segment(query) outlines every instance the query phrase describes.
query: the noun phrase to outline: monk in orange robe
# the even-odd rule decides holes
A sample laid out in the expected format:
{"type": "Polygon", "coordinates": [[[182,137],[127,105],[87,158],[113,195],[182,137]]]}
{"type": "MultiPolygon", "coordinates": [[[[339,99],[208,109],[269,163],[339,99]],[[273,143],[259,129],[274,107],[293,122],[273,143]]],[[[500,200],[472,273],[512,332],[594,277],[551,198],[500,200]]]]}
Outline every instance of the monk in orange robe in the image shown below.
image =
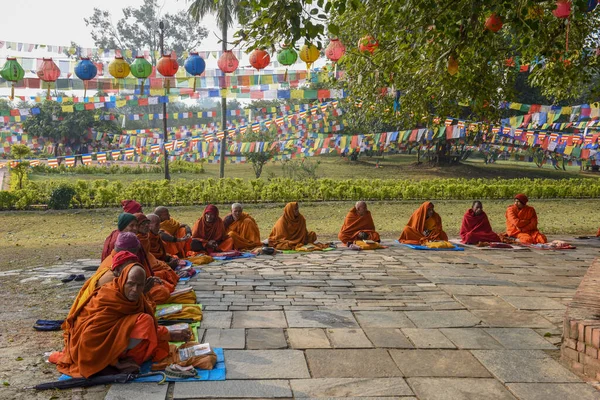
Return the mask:
{"type": "Polygon", "coordinates": [[[344,244],[348,246],[353,245],[355,241],[360,240],[360,241],[369,240],[380,242],[380,235],[376,232],[374,222],[370,212],[367,208],[366,202],[362,201],[358,201],[352,209],[348,213],[338,235],[338,239],[344,244]]]}
{"type": "Polygon", "coordinates": [[[219,216],[219,211],[217,207],[213,205],[207,205],[203,212],[202,216],[196,221],[192,231],[192,240],[191,247],[192,251],[199,252],[205,251],[209,254],[216,252],[223,252],[233,250],[233,240],[228,237],[222,220],[219,216]]]}
{"type": "Polygon", "coordinates": [[[117,229],[112,231],[111,233],[105,240],[102,253],[101,260],[103,260],[111,253],[114,248],[116,240],[121,232],[131,232],[137,235],[138,223],[136,217],[132,214],[125,212],[119,215],[118,220],[117,229]]]}
{"type": "Polygon", "coordinates": [[[262,246],[259,229],[257,224],[253,217],[243,211],[242,205],[238,203],[234,203],[232,206],[232,212],[223,219],[224,226],[228,236],[233,240],[233,248],[237,250],[251,250],[262,246]]]}
{"type": "Polygon", "coordinates": [[[315,232],[309,232],[306,227],[306,221],[303,215],[300,214],[299,207],[297,202],[291,202],[286,204],[283,214],[274,225],[268,239],[269,246],[282,250],[293,250],[307,244],[313,244],[317,239],[315,232]]]}
{"type": "Polygon", "coordinates": [[[418,245],[428,241],[448,241],[448,236],[443,230],[441,217],[435,212],[433,203],[426,201],[413,213],[398,240],[402,243],[418,245]]]}
{"type": "Polygon", "coordinates": [[[547,238],[537,228],[538,221],[536,212],[534,208],[526,205],[528,201],[528,197],[523,194],[517,194],[514,198],[514,204],[508,207],[506,213],[506,236],[517,238],[517,241],[523,244],[532,244],[547,243],[547,238]]]}
{"type": "Polygon", "coordinates": [[[187,253],[190,249],[192,231],[188,225],[179,222],[171,217],[168,208],[160,206],[154,210],[154,214],[158,215],[161,220],[160,229],[160,235],[165,247],[167,253],[181,258],[185,258],[187,253]]]}
{"type": "Polygon", "coordinates": [[[149,252],[158,260],[166,262],[173,269],[177,267],[179,259],[175,256],[168,253],[160,236],[160,218],[155,214],[149,214],[145,217],[149,219],[148,232],[149,252]]]}
{"type": "Polygon", "coordinates": [[[145,271],[140,265],[132,263],[125,267],[121,274],[111,282],[101,287],[82,305],[65,320],[66,330],[64,351],[51,354],[49,361],[56,363],[59,371],[73,377],[83,377],[88,378],[98,373],[133,373],[139,371],[141,364],[147,360],[160,361],[169,355],[169,340],[189,340],[189,334],[183,333],[174,338],[166,328],[158,325],[151,305],[143,294],[146,281],[145,271]]]}
{"type": "Polygon", "coordinates": [[[476,244],[482,242],[499,242],[500,240],[499,236],[493,231],[488,218],[482,207],[482,203],[479,201],[474,201],[471,208],[467,210],[464,216],[460,230],[461,242],[467,244],[476,244]]]}

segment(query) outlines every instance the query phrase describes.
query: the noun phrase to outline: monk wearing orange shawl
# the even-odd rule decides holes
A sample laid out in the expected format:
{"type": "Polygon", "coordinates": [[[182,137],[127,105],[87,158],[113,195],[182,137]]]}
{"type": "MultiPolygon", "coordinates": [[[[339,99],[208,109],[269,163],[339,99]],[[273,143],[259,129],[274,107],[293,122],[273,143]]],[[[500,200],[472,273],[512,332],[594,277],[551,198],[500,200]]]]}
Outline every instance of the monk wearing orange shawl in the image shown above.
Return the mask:
{"type": "Polygon", "coordinates": [[[158,260],[166,262],[172,268],[176,268],[178,265],[178,258],[173,256],[167,252],[163,242],[160,236],[160,218],[155,214],[148,214],[147,217],[149,221],[148,232],[149,252],[158,260]]]}
{"type": "Polygon", "coordinates": [[[536,212],[534,208],[526,205],[528,201],[528,197],[523,194],[517,194],[514,198],[514,204],[508,207],[506,213],[506,235],[517,239],[521,244],[532,244],[547,243],[547,238],[537,228],[538,221],[536,212]]]}
{"type": "Polygon", "coordinates": [[[468,209],[464,215],[460,231],[461,242],[467,244],[476,244],[482,242],[499,242],[500,240],[499,236],[493,231],[488,218],[482,207],[482,203],[479,201],[473,201],[472,208],[468,209]]]}
{"type": "Polygon", "coordinates": [[[160,235],[165,247],[167,253],[181,258],[185,258],[186,254],[190,249],[191,239],[191,230],[189,226],[181,223],[171,217],[168,208],[160,206],[154,210],[154,214],[158,215],[161,220],[160,229],[160,235]]]}
{"type": "Polygon", "coordinates": [[[145,271],[140,265],[133,263],[125,267],[121,274],[111,282],[101,287],[80,307],[65,320],[65,346],[63,351],[51,354],[49,361],[56,363],[59,371],[73,377],[83,377],[88,378],[98,373],[113,373],[117,372],[130,373],[139,371],[139,366],[146,360],[160,361],[169,355],[168,340],[189,339],[189,335],[183,334],[179,337],[172,337],[165,327],[158,326],[152,306],[143,294],[146,281],[145,271]]]}
{"type": "Polygon", "coordinates": [[[210,254],[216,252],[223,252],[233,250],[233,240],[228,237],[222,220],[219,216],[219,211],[217,207],[213,205],[207,205],[203,212],[202,216],[196,221],[192,231],[192,240],[191,247],[192,251],[199,252],[204,251],[210,254]]]}
{"type": "Polygon", "coordinates": [[[442,228],[442,221],[440,216],[435,212],[433,203],[428,201],[423,203],[412,215],[398,240],[402,243],[418,245],[428,241],[447,241],[448,237],[442,228]]]}
{"type": "Polygon", "coordinates": [[[238,203],[234,203],[232,206],[232,212],[223,219],[224,226],[228,236],[233,240],[233,248],[237,250],[251,250],[262,246],[259,229],[257,224],[253,217],[243,211],[242,205],[238,203]]]}
{"type": "Polygon", "coordinates": [[[268,239],[269,246],[282,250],[293,250],[308,244],[314,244],[317,238],[316,234],[307,230],[305,217],[299,213],[299,207],[297,202],[291,202],[285,205],[283,214],[274,225],[268,239]]]}
{"type": "Polygon", "coordinates": [[[356,241],[373,240],[371,241],[380,242],[380,235],[375,230],[375,226],[370,211],[367,210],[366,202],[362,201],[358,201],[352,209],[350,210],[345,218],[344,223],[338,235],[339,240],[345,245],[350,246],[356,241]]]}

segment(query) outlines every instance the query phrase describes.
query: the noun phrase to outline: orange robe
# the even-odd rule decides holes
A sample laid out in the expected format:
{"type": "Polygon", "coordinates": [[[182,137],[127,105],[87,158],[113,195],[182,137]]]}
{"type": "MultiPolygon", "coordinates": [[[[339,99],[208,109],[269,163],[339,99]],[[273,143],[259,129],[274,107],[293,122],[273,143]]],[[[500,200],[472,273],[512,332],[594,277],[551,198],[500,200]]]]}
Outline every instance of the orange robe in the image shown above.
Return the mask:
{"type": "Polygon", "coordinates": [[[150,251],[149,235],[147,233],[146,235],[138,234],[137,236],[139,240],[146,255],[149,265],[153,272],[155,276],[160,278],[171,293],[173,291],[179,280],[179,277],[175,271],[167,264],[163,261],[158,260],[150,251]]]}
{"type": "Polygon", "coordinates": [[[293,250],[306,244],[315,242],[317,238],[316,233],[307,231],[305,218],[302,215],[294,216],[294,210],[297,206],[297,202],[290,202],[285,206],[283,215],[278,220],[273,227],[268,240],[270,246],[282,250],[293,250]]]}
{"type": "Polygon", "coordinates": [[[132,357],[138,365],[150,358],[154,361],[162,360],[169,355],[168,332],[165,327],[159,327],[154,316],[154,309],[143,294],[134,303],[124,296],[124,287],[133,263],[125,268],[120,276],[99,289],[74,313],[65,320],[66,328],[65,346],[63,352],[53,353],[50,360],[56,363],[59,371],[73,377],[89,377],[110,366],[115,366],[120,358],[132,357]],[[143,340],[132,349],[127,350],[131,338],[143,340]]]}
{"type": "Polygon", "coordinates": [[[253,217],[248,214],[243,212],[240,216],[238,220],[234,220],[232,215],[227,215],[223,221],[233,220],[226,228],[227,234],[232,240],[234,249],[239,250],[253,249],[262,246],[262,243],[260,239],[260,232],[257,224],[253,217]]]}
{"type": "Polygon", "coordinates": [[[435,211],[430,218],[427,218],[427,212],[430,202],[424,202],[411,216],[401,235],[398,240],[400,243],[414,244],[418,245],[424,242],[429,241],[443,240],[447,241],[448,237],[442,228],[442,221],[440,216],[435,211]],[[423,233],[426,229],[430,232],[427,236],[423,233]]]}
{"type": "Polygon", "coordinates": [[[600,237],[600,228],[599,228],[596,235],[598,237],[600,237]]]}
{"type": "Polygon", "coordinates": [[[166,262],[170,256],[167,252],[165,248],[164,243],[160,237],[160,235],[149,232],[148,235],[148,241],[149,245],[148,252],[152,254],[156,259],[166,262]]]}
{"type": "Polygon", "coordinates": [[[375,230],[375,226],[370,211],[366,211],[365,215],[361,216],[358,214],[356,209],[354,206],[348,213],[338,235],[338,239],[344,244],[352,243],[359,239],[357,237],[360,232],[365,232],[368,236],[367,240],[370,240],[378,242],[380,241],[380,235],[375,230]]]}
{"type": "Polygon", "coordinates": [[[547,238],[537,228],[538,219],[534,208],[526,205],[521,209],[520,211],[516,205],[512,205],[507,208],[506,215],[506,234],[511,237],[515,237],[521,244],[530,244],[547,243],[547,238]]]}
{"type": "MultiPolygon", "coordinates": [[[[172,218],[168,219],[170,220],[162,221],[160,225],[160,229],[168,234],[177,238],[181,238],[186,235],[186,231],[184,226],[183,226],[177,221],[172,218]]],[[[187,252],[190,248],[191,239],[186,240],[188,241],[182,242],[163,242],[166,250],[168,254],[175,255],[181,258],[185,258],[187,252]]]]}
{"type": "Polygon", "coordinates": [[[192,230],[192,238],[200,241],[210,254],[213,250],[208,248],[208,242],[212,240],[216,241],[218,243],[218,247],[217,251],[225,252],[233,249],[233,240],[228,237],[222,219],[216,213],[215,220],[212,224],[207,223],[205,218],[206,208],[201,217],[196,222],[192,230]]]}

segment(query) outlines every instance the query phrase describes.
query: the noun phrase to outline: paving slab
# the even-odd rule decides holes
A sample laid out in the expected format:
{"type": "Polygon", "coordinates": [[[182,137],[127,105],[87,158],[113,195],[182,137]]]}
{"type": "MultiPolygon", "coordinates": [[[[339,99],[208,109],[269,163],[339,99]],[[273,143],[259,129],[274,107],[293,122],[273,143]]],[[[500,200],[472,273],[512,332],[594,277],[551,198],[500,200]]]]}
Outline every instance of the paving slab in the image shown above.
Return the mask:
{"type": "Polygon", "coordinates": [[[291,380],[290,384],[295,398],[324,398],[371,397],[378,397],[387,396],[391,397],[404,396],[413,396],[414,394],[408,386],[403,378],[396,378],[322,378],[306,380],[291,380]]]}
{"type": "Polygon", "coordinates": [[[436,329],[403,328],[402,331],[410,340],[416,348],[426,348],[449,349],[457,348],[440,330],[436,329]]]}
{"type": "Polygon", "coordinates": [[[351,312],[342,310],[319,310],[315,311],[285,311],[289,327],[292,328],[359,328],[359,327],[351,312]]]}
{"type": "Polygon", "coordinates": [[[402,374],[386,350],[380,349],[350,350],[335,350],[307,349],[306,356],[313,378],[368,378],[391,377],[401,377],[402,374]]]}
{"type": "MultiPolygon", "coordinates": [[[[292,392],[287,380],[227,380],[225,381],[180,382],[175,383],[174,388],[173,399],[190,399],[213,398],[288,398],[292,397],[292,392]]],[[[129,399],[139,398],[137,397],[131,397],[129,399]]]]}
{"type": "Polygon", "coordinates": [[[268,329],[248,329],[247,331],[246,344],[248,349],[282,349],[288,347],[283,329],[266,328],[268,329]]]}
{"type": "Polygon", "coordinates": [[[309,378],[310,376],[303,352],[298,350],[226,350],[224,355],[227,371],[227,379],[276,379],[309,378]]]}
{"type": "Polygon", "coordinates": [[[484,330],[483,328],[444,328],[439,330],[460,349],[503,349],[504,347],[484,330]]]}
{"type": "Polygon", "coordinates": [[[470,377],[485,378],[492,376],[469,351],[461,350],[389,350],[390,354],[402,372],[405,377],[470,377]]]}
{"type": "Polygon", "coordinates": [[[472,285],[440,285],[439,287],[446,292],[452,295],[457,295],[478,296],[486,296],[491,294],[490,292],[478,286],[472,285]]]}
{"type": "Polygon", "coordinates": [[[493,375],[503,383],[520,382],[555,382],[559,383],[568,382],[580,382],[580,379],[541,350],[473,350],[472,353],[493,375]]]}
{"type": "Polygon", "coordinates": [[[419,328],[436,328],[459,327],[470,327],[478,325],[480,323],[480,319],[466,310],[453,310],[449,311],[406,311],[405,313],[412,322],[419,328]]]}
{"type": "Polygon", "coordinates": [[[283,311],[233,311],[233,319],[232,328],[287,328],[287,323],[283,311]]]}
{"type": "Polygon", "coordinates": [[[507,349],[541,349],[556,350],[557,347],[548,342],[548,341],[533,330],[529,328],[486,328],[485,331],[489,334],[507,349]]]}
{"type": "Polygon", "coordinates": [[[363,328],[363,330],[375,347],[380,348],[414,348],[414,346],[402,332],[402,330],[398,328],[363,328]]]}
{"type": "Polygon", "coordinates": [[[504,300],[502,298],[490,295],[486,296],[460,295],[453,296],[461,303],[470,309],[493,309],[491,310],[504,309],[513,310],[516,308],[504,300]]]}
{"type": "Polygon", "coordinates": [[[369,340],[362,329],[334,328],[330,328],[326,330],[327,337],[328,336],[333,348],[372,348],[373,344],[369,340]]]}
{"type": "Polygon", "coordinates": [[[112,384],[104,400],[128,400],[138,398],[142,392],[143,394],[144,400],[163,400],[167,397],[168,385],[155,385],[157,384],[148,385],[147,383],[135,382],[125,384],[112,384]]]}
{"type": "Polygon", "coordinates": [[[319,348],[330,348],[331,346],[324,329],[318,328],[289,328],[287,331],[290,347],[298,349],[319,348]]]}
{"type": "Polygon", "coordinates": [[[424,377],[420,378],[409,378],[406,380],[417,396],[419,400],[516,400],[516,398],[508,392],[504,386],[495,379],[453,378],[431,378],[424,377]]]}
{"type": "Polygon", "coordinates": [[[353,313],[362,328],[369,328],[373,327],[382,328],[405,328],[416,327],[408,318],[404,312],[400,311],[358,311],[353,313]]]}
{"type": "Polygon", "coordinates": [[[567,399],[586,400],[596,400],[600,399],[600,392],[589,384],[583,383],[510,383],[507,386],[511,392],[515,394],[520,400],[563,400],[567,399]]]}
{"type": "Polygon", "coordinates": [[[226,329],[231,327],[232,312],[226,311],[212,311],[203,313],[201,325],[202,328],[221,328],[226,329]]]}
{"type": "Polygon", "coordinates": [[[565,305],[547,297],[518,296],[502,296],[505,300],[513,305],[517,308],[523,310],[562,310],[567,309],[565,305]]]}
{"type": "Polygon", "coordinates": [[[228,329],[208,328],[206,332],[203,343],[209,343],[213,348],[236,349],[245,349],[245,329],[228,329]]]}

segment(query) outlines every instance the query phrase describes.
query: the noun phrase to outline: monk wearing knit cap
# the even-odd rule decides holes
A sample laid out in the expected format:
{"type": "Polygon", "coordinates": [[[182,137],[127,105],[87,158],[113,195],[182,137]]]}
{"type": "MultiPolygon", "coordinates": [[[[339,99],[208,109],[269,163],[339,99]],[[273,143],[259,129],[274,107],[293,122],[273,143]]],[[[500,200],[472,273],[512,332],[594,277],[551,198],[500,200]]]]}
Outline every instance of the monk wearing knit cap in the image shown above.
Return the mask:
{"type": "Polygon", "coordinates": [[[506,214],[506,235],[517,239],[519,243],[526,244],[530,244],[547,243],[547,238],[538,229],[538,221],[536,212],[534,208],[527,205],[528,197],[523,194],[517,194],[514,198],[514,204],[508,207],[506,214]]]}

